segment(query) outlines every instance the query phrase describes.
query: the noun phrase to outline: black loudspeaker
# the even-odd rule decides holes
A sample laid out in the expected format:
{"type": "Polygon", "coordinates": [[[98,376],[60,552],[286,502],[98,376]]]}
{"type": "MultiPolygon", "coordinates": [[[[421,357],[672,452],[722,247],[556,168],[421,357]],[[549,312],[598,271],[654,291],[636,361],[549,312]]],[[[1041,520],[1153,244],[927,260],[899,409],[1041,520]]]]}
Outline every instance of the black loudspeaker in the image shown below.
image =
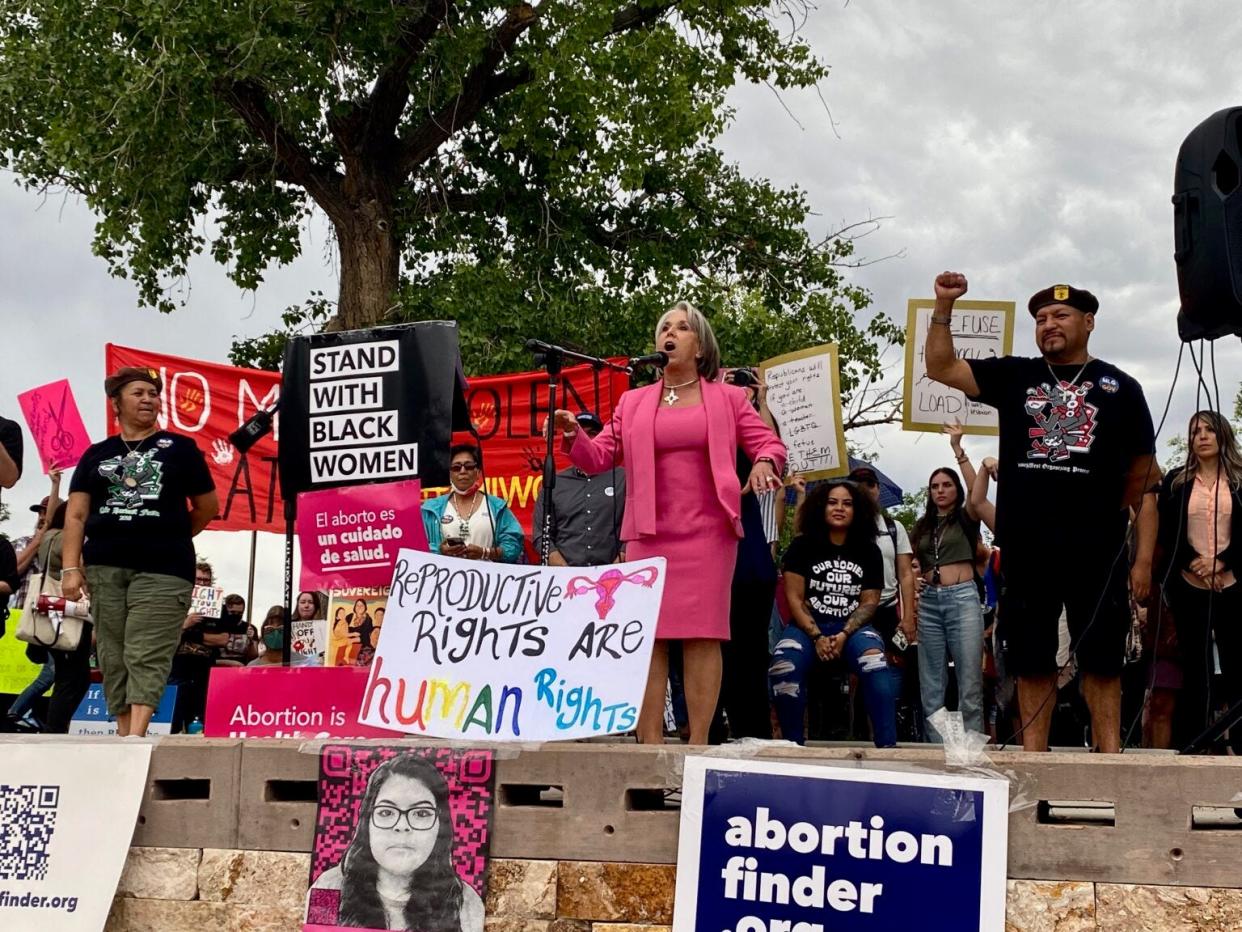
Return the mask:
{"type": "Polygon", "coordinates": [[[1214,339],[1229,334],[1242,334],[1242,106],[1220,110],[1199,125],[1186,138],[1178,153],[1175,177],[1174,212],[1175,256],[1181,305],[1177,321],[1181,340],[1214,339]]]}

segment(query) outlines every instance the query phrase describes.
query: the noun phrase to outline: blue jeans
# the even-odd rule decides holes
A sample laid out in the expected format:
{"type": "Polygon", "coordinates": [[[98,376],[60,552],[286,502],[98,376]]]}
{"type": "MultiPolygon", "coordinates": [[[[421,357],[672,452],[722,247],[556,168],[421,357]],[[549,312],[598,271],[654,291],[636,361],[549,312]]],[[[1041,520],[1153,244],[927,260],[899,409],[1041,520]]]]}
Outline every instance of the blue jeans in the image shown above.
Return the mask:
{"type": "Polygon", "coordinates": [[[44,663],[36,677],[14,701],[9,708],[8,715],[14,718],[20,718],[30,707],[37,698],[41,696],[53,685],[55,678],[55,670],[54,661],[49,657],[48,661],[44,663]]]}
{"type": "MultiPolygon", "coordinates": [[[[858,675],[877,747],[890,747],[896,744],[896,700],[898,684],[885,653],[885,644],[880,634],[870,626],[863,626],[847,639],[843,653],[850,670],[858,675]]],[[[812,664],[817,658],[811,638],[792,622],[784,630],[773,654],[769,672],[772,699],[784,739],[805,744],[804,715],[807,705],[806,679],[812,664]]],[[[835,635],[842,630],[844,622],[819,622],[820,631],[826,635],[835,635]]]]}
{"type": "Polygon", "coordinates": [[[949,657],[953,659],[958,693],[958,707],[967,730],[985,733],[983,707],[982,665],[983,649],[983,616],[977,588],[972,580],[953,585],[924,587],[919,601],[918,638],[920,692],[928,742],[938,743],[943,740],[928,720],[933,713],[945,705],[949,657]]]}

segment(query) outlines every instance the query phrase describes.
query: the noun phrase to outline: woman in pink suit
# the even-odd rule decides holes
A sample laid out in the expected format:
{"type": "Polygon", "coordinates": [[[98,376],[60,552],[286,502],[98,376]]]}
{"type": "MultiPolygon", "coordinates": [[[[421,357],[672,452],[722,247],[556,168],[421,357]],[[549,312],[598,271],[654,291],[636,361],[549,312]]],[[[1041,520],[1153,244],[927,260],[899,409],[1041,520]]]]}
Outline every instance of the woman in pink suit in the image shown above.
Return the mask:
{"type": "Polygon", "coordinates": [[[785,459],[785,445],[749,405],[745,390],[716,380],[720,369],[720,351],[707,319],[688,302],[679,302],[661,317],[655,329],[655,346],[670,357],[661,382],[624,393],[609,424],[594,439],[578,429],[572,413],[559,409],[554,417],[574,465],[591,474],[605,471],[624,459],[627,470],[626,502],[621,531],[627,561],[662,555],[668,562],[654,650],[638,726],[639,742],[663,742],[663,714],[668,668],[668,641],[683,641],[685,690],[690,723],[690,744],[706,744],[722,681],[720,642],[729,638],[730,591],[738,540],[742,535],[736,453],[740,445],[754,464],[745,491],[759,492],[779,487],[785,459]]]}

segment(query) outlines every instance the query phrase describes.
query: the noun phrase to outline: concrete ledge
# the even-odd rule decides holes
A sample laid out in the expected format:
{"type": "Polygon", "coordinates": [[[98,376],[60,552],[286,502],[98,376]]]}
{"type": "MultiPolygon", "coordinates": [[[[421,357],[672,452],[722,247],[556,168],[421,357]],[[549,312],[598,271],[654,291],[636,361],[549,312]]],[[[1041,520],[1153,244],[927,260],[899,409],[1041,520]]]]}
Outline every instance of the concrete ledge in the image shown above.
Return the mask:
{"type": "MultiPolygon", "coordinates": [[[[1242,886],[1242,821],[1232,816],[1233,800],[1242,790],[1242,759],[1161,755],[993,752],[981,768],[1009,779],[1011,786],[1009,876],[1014,879],[1223,888],[1242,886]],[[1196,810],[1227,813],[1230,818],[1196,820],[1196,810]]],[[[678,744],[652,748],[620,743],[593,742],[498,749],[497,790],[492,856],[498,860],[675,864],[682,765],[687,753],[752,757],[834,767],[945,772],[943,753],[933,748],[794,747],[778,744],[738,748],[690,749],[678,744]]],[[[220,741],[174,737],[157,744],[135,844],[156,847],[308,852],[312,846],[318,764],[317,744],[272,740],[220,741]],[[207,780],[209,797],[199,797],[207,780]]],[[[436,744],[410,740],[411,747],[436,744]]]]}
{"type": "Polygon", "coordinates": [[[238,836],[242,741],[232,739],[186,738],[161,740],[153,749],[148,779],[133,839],[134,846],[161,847],[233,848],[237,846],[238,836]]]}

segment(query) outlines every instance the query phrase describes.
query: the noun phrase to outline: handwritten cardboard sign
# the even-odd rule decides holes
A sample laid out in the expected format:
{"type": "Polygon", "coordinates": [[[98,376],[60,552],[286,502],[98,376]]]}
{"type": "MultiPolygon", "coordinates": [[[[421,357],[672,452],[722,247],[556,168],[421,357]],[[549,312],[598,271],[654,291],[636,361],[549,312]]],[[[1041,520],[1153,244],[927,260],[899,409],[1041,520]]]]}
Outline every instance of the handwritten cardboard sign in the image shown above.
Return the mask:
{"type": "MultiPolygon", "coordinates": [[[[963,424],[966,433],[994,435],[998,433],[998,417],[996,409],[967,399],[963,393],[931,380],[926,371],[925,348],[934,299],[911,299],[908,304],[903,415],[904,430],[939,432],[943,425],[958,420],[963,424]]],[[[1015,306],[1014,302],[965,300],[955,302],[951,329],[956,357],[964,359],[979,359],[1003,356],[1011,354],[1015,306]]]]}
{"type": "Polygon", "coordinates": [[[768,359],[761,364],[762,376],[768,387],[767,404],[777,422],[788,451],[787,468],[791,475],[800,475],[810,479],[821,479],[848,474],[849,469],[844,437],[837,348],[835,344],[827,344],[768,359]]]}
{"type": "Polygon", "coordinates": [[[647,678],[665,574],[664,558],[587,568],[510,565],[459,559],[402,549],[397,561],[383,629],[358,718],[365,725],[436,737],[501,741],[563,740],[627,732],[634,729],[647,678]]]}
{"type": "Polygon", "coordinates": [[[30,390],[18,395],[18,401],[35,443],[45,475],[52,468],[67,469],[76,465],[91,442],[77,406],[68,380],[63,379],[30,390]]]}
{"type": "Polygon", "coordinates": [[[302,558],[301,584],[304,589],[328,589],[385,586],[391,580],[396,553],[402,548],[427,549],[427,540],[420,513],[421,489],[419,480],[334,488],[304,492],[298,495],[297,526],[302,558]]]}
{"type": "Polygon", "coordinates": [[[222,613],[224,597],[224,589],[221,587],[194,585],[191,594],[190,614],[197,614],[207,618],[219,618],[222,613]]]}

